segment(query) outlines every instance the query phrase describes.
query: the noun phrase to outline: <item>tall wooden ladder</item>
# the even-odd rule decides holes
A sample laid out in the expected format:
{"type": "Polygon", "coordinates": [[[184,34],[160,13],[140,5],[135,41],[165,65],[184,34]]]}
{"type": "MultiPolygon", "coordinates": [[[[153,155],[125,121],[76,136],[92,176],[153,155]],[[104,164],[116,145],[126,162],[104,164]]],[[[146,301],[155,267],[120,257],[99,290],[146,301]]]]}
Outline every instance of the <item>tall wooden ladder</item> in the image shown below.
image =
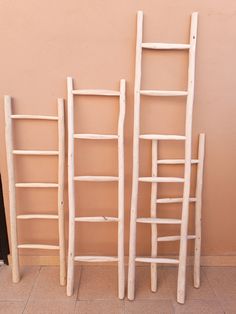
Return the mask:
{"type": "Polygon", "coordinates": [[[5,116],[5,137],[7,158],[8,176],[8,185],[10,213],[10,225],[11,245],[12,267],[12,279],[15,284],[20,281],[19,255],[19,249],[59,250],[60,270],[60,285],[66,285],[66,272],[65,249],[64,218],[64,166],[65,160],[64,131],[64,103],[63,99],[58,99],[58,116],[40,115],[18,114],[12,114],[12,101],[10,96],[4,96],[5,116]],[[14,149],[13,132],[13,120],[28,120],[50,121],[58,123],[58,150],[30,150],[14,149]],[[56,156],[58,159],[58,181],[54,183],[32,182],[16,182],[15,177],[15,168],[14,157],[15,155],[36,156],[56,156]],[[44,214],[40,213],[35,214],[24,214],[18,213],[16,206],[16,188],[18,189],[27,188],[37,188],[41,189],[54,188],[58,190],[57,203],[58,204],[57,213],[44,214]],[[17,224],[17,220],[49,220],[58,220],[58,235],[59,241],[58,245],[29,243],[18,243],[17,224]]]}
{"type": "Polygon", "coordinates": [[[68,178],[69,200],[69,237],[68,260],[67,287],[67,295],[70,296],[73,294],[74,278],[74,261],[89,262],[118,262],[118,295],[120,299],[124,299],[125,281],[124,256],[124,129],[125,107],[125,80],[120,81],[120,91],[108,90],[102,90],[98,89],[94,90],[90,90],[74,89],[73,84],[73,79],[70,77],[67,78],[68,102],[68,178]],[[74,133],[74,96],[81,96],[79,95],[96,96],[119,97],[119,108],[118,133],[113,135],[95,134],[78,134],[74,133]],[[118,141],[118,176],[77,176],[74,172],[74,139],[87,140],[114,140],[118,141]],[[76,181],[107,182],[118,182],[118,217],[108,217],[104,216],[90,217],[75,217],[75,189],[74,185],[76,181]],[[118,257],[108,256],[75,256],[75,222],[118,222],[118,257]]]}
{"type": "Polygon", "coordinates": [[[178,264],[178,276],[177,299],[178,303],[184,303],[185,299],[186,272],[187,250],[188,215],[189,211],[190,184],[191,166],[192,118],[194,94],[195,58],[198,13],[193,13],[191,19],[190,40],[190,44],[150,43],[145,43],[142,38],[143,28],[143,12],[139,10],[137,21],[136,63],[135,68],[134,107],[134,124],[133,147],[133,174],[132,189],[131,210],[130,233],[129,261],[128,284],[128,299],[134,300],[135,284],[135,262],[138,261],[154,263],[178,264]],[[142,49],[181,50],[189,50],[188,84],[187,91],[149,90],[141,90],[141,84],[142,49]],[[186,107],[185,135],[140,134],[140,101],[141,95],[161,97],[160,96],[172,97],[183,96],[187,96],[186,107]],[[139,177],[139,139],[146,140],[156,141],[184,141],[185,145],[184,170],[184,177],[160,177],[152,175],[152,177],[139,177]],[[183,184],[182,219],[166,219],[156,218],[154,207],[152,211],[152,217],[148,218],[137,218],[138,188],[139,182],[158,183],[179,183],[183,184]],[[142,258],[136,257],[136,223],[150,223],[154,231],[157,224],[180,224],[181,228],[180,242],[179,259],[170,259],[154,257],[152,258],[142,258]]]}

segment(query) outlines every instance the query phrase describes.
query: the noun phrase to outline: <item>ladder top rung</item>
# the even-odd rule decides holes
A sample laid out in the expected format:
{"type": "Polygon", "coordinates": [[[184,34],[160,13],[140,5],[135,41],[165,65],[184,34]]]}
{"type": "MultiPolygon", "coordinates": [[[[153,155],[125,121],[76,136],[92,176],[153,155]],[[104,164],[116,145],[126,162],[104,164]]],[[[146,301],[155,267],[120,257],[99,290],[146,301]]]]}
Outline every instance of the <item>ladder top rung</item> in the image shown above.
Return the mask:
{"type": "Polygon", "coordinates": [[[16,247],[20,248],[29,249],[41,249],[54,250],[58,250],[59,248],[59,246],[57,245],[40,244],[39,244],[20,244],[16,247]]]}
{"type": "Polygon", "coordinates": [[[56,183],[32,183],[26,182],[28,183],[16,183],[15,185],[16,187],[29,188],[54,188],[58,187],[58,184],[56,183]]]}
{"type": "Polygon", "coordinates": [[[93,89],[80,89],[78,90],[74,90],[71,92],[75,95],[80,95],[97,96],[120,96],[120,92],[118,91],[111,90],[93,89]]]}
{"type": "Polygon", "coordinates": [[[118,261],[118,258],[117,257],[109,256],[75,256],[74,259],[75,261],[88,262],[111,262],[118,261]]]}
{"type": "MultiPolygon", "coordinates": [[[[183,198],[160,198],[156,200],[156,203],[160,204],[173,203],[181,203],[183,202],[183,198]]],[[[196,198],[194,197],[190,197],[189,200],[189,202],[196,202],[196,198]]]]}
{"type": "Polygon", "coordinates": [[[188,95],[188,92],[186,91],[175,91],[159,90],[140,90],[140,94],[142,95],[149,96],[184,96],[188,95]]]}
{"type": "MultiPolygon", "coordinates": [[[[157,159],[157,164],[163,165],[165,164],[170,165],[174,164],[172,165],[177,165],[181,164],[181,165],[185,164],[185,160],[183,159],[162,159],[164,160],[159,159],[158,161],[157,159]]],[[[191,162],[191,164],[197,164],[199,162],[198,159],[192,159],[191,162]]]]}
{"type": "Polygon", "coordinates": [[[166,258],[160,258],[144,257],[136,257],[135,260],[137,262],[155,263],[166,264],[178,264],[179,262],[179,260],[178,259],[166,258]]]}
{"type": "Polygon", "coordinates": [[[31,120],[29,119],[36,120],[58,120],[58,117],[57,116],[41,115],[23,115],[17,114],[15,115],[11,115],[11,118],[14,119],[27,119],[31,120]]]}
{"type": "Polygon", "coordinates": [[[28,219],[58,219],[58,215],[54,214],[20,214],[22,215],[17,215],[17,219],[23,219],[21,220],[28,219]]]}
{"type": "Polygon", "coordinates": [[[152,49],[169,50],[183,50],[188,49],[190,48],[190,44],[186,44],[170,43],[142,43],[142,48],[152,49]]]}
{"type": "Polygon", "coordinates": [[[178,177],[139,177],[139,181],[142,182],[160,183],[173,183],[171,182],[176,183],[174,182],[179,183],[180,183],[184,182],[184,178],[178,177]]]}
{"type": "Polygon", "coordinates": [[[116,176],[75,176],[74,179],[76,181],[90,181],[101,182],[118,181],[118,177],[116,176]]]}
{"type": "Polygon", "coordinates": [[[78,222],[117,222],[120,220],[116,217],[99,216],[97,217],[75,217],[75,221],[78,222]]]}
{"type": "Polygon", "coordinates": [[[88,139],[103,140],[118,139],[118,135],[102,134],[74,134],[74,138],[81,139],[88,139]]]}
{"type": "Polygon", "coordinates": [[[186,136],[180,135],[171,135],[167,134],[169,135],[159,134],[144,134],[140,135],[141,140],[142,139],[149,140],[185,140],[186,138],[186,136]]]}
{"type": "Polygon", "coordinates": [[[59,153],[58,151],[50,150],[13,150],[13,154],[18,155],[58,155],[59,153]]]}
{"type": "Polygon", "coordinates": [[[148,223],[153,224],[151,223],[158,224],[181,224],[181,219],[162,218],[137,218],[136,222],[137,221],[139,223],[148,223]]]}

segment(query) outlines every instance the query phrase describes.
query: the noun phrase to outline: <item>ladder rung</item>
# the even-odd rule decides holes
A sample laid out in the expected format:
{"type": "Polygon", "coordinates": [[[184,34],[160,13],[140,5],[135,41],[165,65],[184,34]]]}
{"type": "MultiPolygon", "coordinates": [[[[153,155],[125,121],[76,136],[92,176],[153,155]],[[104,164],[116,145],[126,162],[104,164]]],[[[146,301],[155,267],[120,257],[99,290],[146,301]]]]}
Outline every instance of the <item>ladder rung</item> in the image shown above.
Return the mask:
{"type": "MultiPolygon", "coordinates": [[[[156,202],[156,203],[160,204],[173,203],[181,203],[183,202],[183,198],[159,198],[161,199],[157,199],[156,202]]],[[[189,201],[190,202],[196,202],[196,198],[192,197],[194,198],[190,198],[189,201]]]]}
{"type": "Polygon", "coordinates": [[[88,139],[105,140],[118,139],[118,135],[113,135],[97,134],[74,134],[74,138],[81,139],[88,139]]]}
{"type": "Polygon", "coordinates": [[[182,183],[184,182],[184,178],[176,177],[140,177],[139,180],[141,182],[159,183],[182,183]]]}
{"type": "MultiPolygon", "coordinates": [[[[157,164],[161,164],[159,165],[166,164],[168,165],[177,164],[175,165],[180,164],[185,164],[185,160],[183,159],[166,159],[160,160],[162,159],[158,160],[157,159],[157,164]]],[[[192,161],[191,159],[191,164],[198,164],[199,161],[197,159],[193,159],[192,161]]]]}
{"type": "Polygon", "coordinates": [[[186,138],[186,136],[180,135],[171,135],[155,134],[144,134],[140,135],[141,140],[142,139],[149,140],[185,140],[186,138]]]}
{"type": "Polygon", "coordinates": [[[103,182],[118,181],[118,177],[114,176],[75,176],[74,179],[76,181],[88,181],[103,182]]]}
{"type": "Polygon", "coordinates": [[[52,245],[36,244],[20,244],[16,247],[20,248],[29,249],[39,249],[54,250],[58,250],[59,248],[59,246],[57,245],[52,245]]]}
{"type": "Polygon", "coordinates": [[[190,47],[190,45],[189,44],[185,44],[167,43],[142,43],[142,48],[153,49],[159,49],[172,50],[170,49],[176,50],[180,50],[189,49],[190,47]]]}
{"type": "Polygon", "coordinates": [[[100,216],[98,217],[76,217],[75,220],[77,222],[117,222],[120,220],[116,217],[110,217],[104,216],[100,216]]]}
{"type": "Polygon", "coordinates": [[[54,183],[16,183],[15,186],[21,188],[57,188],[58,186],[58,184],[54,183]]]}
{"type": "Polygon", "coordinates": [[[137,218],[137,220],[135,220],[139,223],[161,224],[181,224],[181,219],[177,219],[163,218],[137,218]]]}
{"type": "Polygon", "coordinates": [[[75,261],[88,262],[111,262],[118,261],[118,258],[117,257],[109,256],[75,256],[74,259],[75,261]]]}
{"type": "Polygon", "coordinates": [[[11,118],[14,119],[26,119],[41,120],[58,120],[58,117],[57,116],[53,116],[39,115],[11,115],[11,118]]]}
{"type": "MultiPolygon", "coordinates": [[[[181,237],[179,236],[161,236],[163,237],[158,237],[157,240],[158,242],[162,242],[175,241],[179,241],[181,237]]],[[[186,238],[189,240],[196,239],[196,236],[194,235],[190,235],[186,238]]]]}
{"type": "Polygon", "coordinates": [[[136,257],[135,260],[137,262],[153,263],[168,264],[178,264],[179,262],[179,260],[178,259],[162,258],[143,257],[136,257]]]}
{"type": "Polygon", "coordinates": [[[172,96],[170,97],[175,96],[187,96],[188,94],[188,92],[186,91],[175,91],[159,90],[140,90],[140,94],[142,95],[149,96],[172,96]]]}
{"type": "Polygon", "coordinates": [[[120,92],[119,91],[109,90],[94,90],[80,89],[78,90],[74,90],[71,92],[75,95],[80,95],[97,96],[120,96],[120,92]]]}
{"type": "Polygon", "coordinates": [[[57,155],[59,154],[58,151],[41,150],[13,150],[13,154],[18,155],[57,155]]]}
{"type": "Polygon", "coordinates": [[[17,219],[58,219],[58,215],[52,214],[24,214],[20,215],[17,215],[17,219]]]}

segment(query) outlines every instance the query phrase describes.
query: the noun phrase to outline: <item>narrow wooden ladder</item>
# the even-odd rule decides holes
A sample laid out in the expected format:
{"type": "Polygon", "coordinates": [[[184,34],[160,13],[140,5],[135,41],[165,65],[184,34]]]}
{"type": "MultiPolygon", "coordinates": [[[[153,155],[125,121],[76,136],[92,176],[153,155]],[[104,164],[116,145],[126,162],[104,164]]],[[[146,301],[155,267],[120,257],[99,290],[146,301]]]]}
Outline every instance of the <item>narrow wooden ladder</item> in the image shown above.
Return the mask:
{"type": "Polygon", "coordinates": [[[135,68],[134,107],[134,124],[133,147],[133,176],[132,187],[131,210],[130,233],[129,261],[128,284],[128,299],[134,300],[135,284],[135,261],[144,261],[157,264],[158,263],[178,264],[178,276],[177,299],[178,303],[184,303],[185,299],[186,272],[187,252],[187,241],[190,186],[191,164],[192,120],[194,93],[195,57],[198,13],[193,13],[191,19],[190,44],[149,43],[144,43],[142,38],[143,28],[143,12],[139,10],[137,21],[136,63],[135,68]],[[155,230],[153,226],[160,223],[173,224],[181,224],[181,229],[180,242],[179,259],[153,258],[140,258],[136,257],[136,222],[143,222],[144,218],[137,218],[137,213],[138,191],[139,182],[160,183],[179,183],[183,184],[182,219],[164,219],[153,217],[149,218],[144,222],[151,223],[153,230],[153,235],[155,230]],[[189,50],[188,84],[187,91],[141,90],[141,84],[142,49],[181,50],[189,50]],[[140,134],[140,95],[153,96],[165,96],[170,97],[187,96],[186,109],[185,135],[140,134]],[[184,172],[184,177],[160,177],[156,176],[148,177],[139,177],[139,139],[155,141],[184,141],[185,145],[184,172]]]}
{"type": "Polygon", "coordinates": [[[67,295],[70,296],[73,294],[74,278],[74,261],[89,262],[118,262],[118,295],[120,299],[124,299],[125,287],[124,251],[124,129],[125,107],[125,80],[120,81],[120,91],[108,90],[83,90],[81,89],[75,90],[73,86],[73,79],[70,77],[67,78],[68,102],[68,179],[69,201],[69,237],[68,260],[67,287],[67,295]],[[119,109],[118,134],[111,135],[97,134],[78,134],[74,133],[74,96],[77,95],[100,96],[119,97],[119,109]],[[118,140],[118,176],[76,176],[74,172],[74,139],[99,140],[118,140]],[[118,217],[106,217],[102,216],[94,217],[75,217],[75,196],[74,185],[76,181],[110,182],[118,182],[118,217]],[[75,222],[118,222],[118,257],[108,256],[75,256],[75,222]]]}
{"type": "Polygon", "coordinates": [[[59,251],[60,268],[60,285],[66,285],[66,272],[65,249],[64,218],[64,173],[65,153],[64,138],[65,140],[64,119],[64,103],[63,99],[58,99],[58,116],[14,114],[12,112],[12,100],[10,96],[4,96],[5,116],[5,137],[7,158],[9,194],[10,218],[11,249],[12,263],[12,279],[14,283],[20,282],[19,254],[18,249],[34,249],[57,250],[59,251]],[[14,149],[13,132],[13,120],[25,120],[56,121],[58,124],[58,150],[30,150],[14,149]],[[40,156],[58,156],[58,182],[54,183],[48,182],[44,183],[40,182],[16,182],[15,177],[15,168],[14,157],[15,155],[40,156]],[[18,210],[16,208],[16,188],[56,188],[58,191],[58,205],[57,214],[18,214],[18,210]],[[58,220],[58,231],[59,241],[58,245],[46,244],[24,243],[18,244],[17,225],[17,220],[36,220],[44,220],[48,219],[53,220],[58,220]]]}

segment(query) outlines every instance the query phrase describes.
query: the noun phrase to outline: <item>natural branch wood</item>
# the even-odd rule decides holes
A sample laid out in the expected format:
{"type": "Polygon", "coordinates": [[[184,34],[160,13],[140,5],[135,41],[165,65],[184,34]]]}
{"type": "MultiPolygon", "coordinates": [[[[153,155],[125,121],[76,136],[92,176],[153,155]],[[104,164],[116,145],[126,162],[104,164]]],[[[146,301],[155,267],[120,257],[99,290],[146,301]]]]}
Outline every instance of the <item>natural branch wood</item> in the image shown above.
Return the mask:
{"type": "Polygon", "coordinates": [[[118,258],[117,257],[109,256],[75,256],[74,259],[75,261],[79,261],[84,262],[84,261],[89,262],[111,262],[118,261],[118,258]]]}
{"type": "Polygon", "coordinates": [[[167,91],[163,90],[165,91],[159,90],[140,90],[140,94],[146,96],[163,96],[168,97],[183,96],[187,96],[187,91],[167,91]]]}
{"type": "MultiPolygon", "coordinates": [[[[183,202],[183,198],[159,198],[161,199],[157,199],[156,202],[157,203],[161,204],[172,203],[181,203],[183,202]]],[[[189,201],[190,202],[196,202],[196,198],[194,197],[191,198],[190,196],[189,201]]]]}
{"type": "Polygon", "coordinates": [[[103,182],[107,182],[118,181],[118,177],[112,176],[75,176],[74,179],[76,181],[86,181],[103,182]]]}
{"type": "Polygon", "coordinates": [[[32,120],[58,120],[58,117],[57,116],[37,115],[20,115],[16,114],[18,115],[11,115],[12,120],[13,119],[17,119],[32,120]]]}
{"type": "Polygon", "coordinates": [[[148,223],[155,224],[153,223],[158,224],[181,224],[181,220],[179,219],[162,218],[137,218],[136,222],[137,221],[139,223],[148,223]]]}
{"type": "Polygon", "coordinates": [[[78,222],[118,222],[119,220],[119,218],[115,217],[100,216],[96,217],[92,216],[94,217],[75,217],[75,221],[78,222]]]}
{"type": "MultiPolygon", "coordinates": [[[[179,165],[183,165],[185,164],[185,160],[183,159],[167,159],[163,160],[157,160],[157,163],[160,165],[165,165],[163,164],[169,165],[173,165],[171,164],[176,165],[174,164],[179,165]]],[[[197,164],[198,162],[198,160],[197,159],[193,159],[192,161],[191,159],[191,164],[197,164]]]]}
{"type": "Polygon", "coordinates": [[[142,43],[142,48],[151,49],[169,50],[185,50],[190,48],[190,46],[189,44],[185,44],[167,43],[142,43]]]}
{"type": "MultiPolygon", "coordinates": [[[[179,236],[161,236],[163,237],[158,237],[157,240],[159,242],[165,242],[174,241],[178,241],[182,238],[179,236]]],[[[188,235],[187,239],[189,240],[196,239],[196,236],[194,235],[188,235]]]]}
{"type": "Polygon", "coordinates": [[[153,182],[160,183],[182,183],[184,182],[184,178],[174,177],[140,177],[139,180],[140,182],[155,183],[153,182]]]}
{"type": "Polygon", "coordinates": [[[58,155],[58,151],[41,150],[13,150],[13,154],[18,155],[46,155],[44,156],[49,155],[58,155]]]}
{"type": "Polygon", "coordinates": [[[109,140],[118,139],[118,136],[117,135],[101,134],[74,134],[74,138],[79,139],[83,139],[100,140],[109,140]]]}
{"type": "Polygon", "coordinates": [[[136,256],[135,261],[140,262],[150,263],[171,264],[179,264],[179,260],[175,259],[165,258],[159,258],[143,257],[137,257],[136,256]]]}
{"type": "Polygon", "coordinates": [[[53,250],[59,250],[59,246],[57,245],[53,245],[37,244],[19,244],[18,247],[20,249],[38,249],[53,250]]]}
{"type": "Polygon", "coordinates": [[[139,136],[141,138],[139,139],[150,140],[181,140],[181,141],[186,139],[186,136],[178,135],[170,135],[154,134],[143,134],[139,136]]]}
{"type": "Polygon", "coordinates": [[[97,96],[120,96],[120,92],[116,91],[108,90],[85,90],[79,89],[81,90],[74,90],[72,91],[73,95],[80,95],[97,96]]]}
{"type": "Polygon", "coordinates": [[[17,219],[23,219],[21,220],[28,219],[58,219],[58,215],[52,214],[20,214],[22,215],[17,215],[17,219]]]}
{"type": "Polygon", "coordinates": [[[57,188],[58,186],[58,184],[56,183],[17,183],[16,182],[15,187],[22,188],[57,188]]]}

